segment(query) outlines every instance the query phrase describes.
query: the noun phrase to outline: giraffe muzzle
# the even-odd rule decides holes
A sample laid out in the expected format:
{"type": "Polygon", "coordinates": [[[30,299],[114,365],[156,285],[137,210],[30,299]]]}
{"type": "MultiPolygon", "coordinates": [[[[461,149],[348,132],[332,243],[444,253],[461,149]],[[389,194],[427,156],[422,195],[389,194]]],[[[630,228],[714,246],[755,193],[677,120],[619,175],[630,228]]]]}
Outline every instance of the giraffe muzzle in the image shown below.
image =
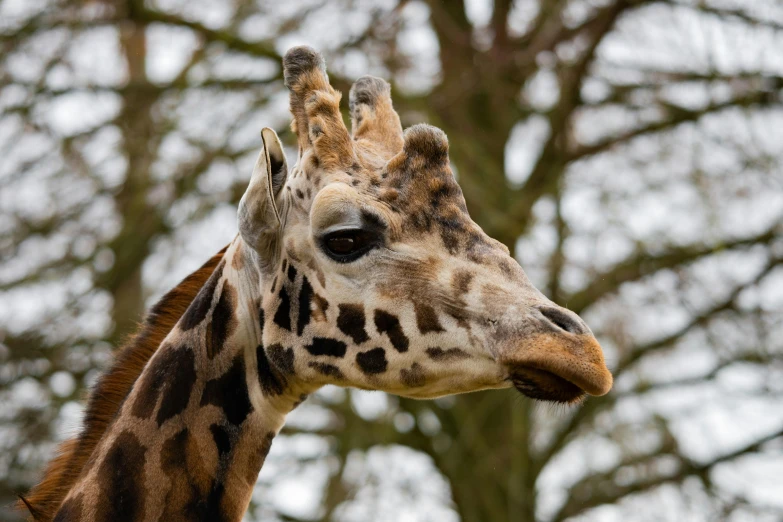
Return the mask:
{"type": "Polygon", "coordinates": [[[584,395],[601,396],[609,392],[613,383],[613,378],[605,363],[601,346],[585,324],[576,314],[558,307],[539,307],[543,322],[548,328],[531,336],[504,358],[509,370],[510,380],[519,391],[529,397],[540,400],[564,403],[574,403],[582,399],[584,395]]]}

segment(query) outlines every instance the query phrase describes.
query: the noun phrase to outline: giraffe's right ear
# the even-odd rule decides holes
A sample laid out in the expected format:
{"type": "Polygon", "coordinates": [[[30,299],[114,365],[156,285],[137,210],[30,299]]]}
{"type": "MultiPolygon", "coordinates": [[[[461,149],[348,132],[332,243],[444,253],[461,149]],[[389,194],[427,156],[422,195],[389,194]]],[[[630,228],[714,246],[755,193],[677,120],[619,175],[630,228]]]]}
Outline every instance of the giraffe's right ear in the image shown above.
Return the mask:
{"type": "Polygon", "coordinates": [[[256,164],[248,187],[239,204],[238,213],[239,232],[245,242],[260,254],[262,261],[272,261],[281,227],[281,220],[277,202],[279,194],[286,180],[288,172],[286,158],[280,141],[275,131],[265,127],[261,132],[263,147],[256,164]]]}

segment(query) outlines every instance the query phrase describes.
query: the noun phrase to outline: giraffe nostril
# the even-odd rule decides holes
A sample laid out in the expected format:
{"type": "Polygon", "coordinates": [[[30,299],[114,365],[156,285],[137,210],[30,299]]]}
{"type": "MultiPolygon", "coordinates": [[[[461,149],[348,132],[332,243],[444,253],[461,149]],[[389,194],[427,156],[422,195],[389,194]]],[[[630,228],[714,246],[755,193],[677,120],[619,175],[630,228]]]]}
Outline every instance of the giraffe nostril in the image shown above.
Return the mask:
{"type": "Polygon", "coordinates": [[[585,333],[585,329],[582,326],[581,320],[572,313],[557,308],[547,307],[539,307],[539,310],[546,319],[557,327],[569,333],[576,334],[580,334],[585,333]]]}

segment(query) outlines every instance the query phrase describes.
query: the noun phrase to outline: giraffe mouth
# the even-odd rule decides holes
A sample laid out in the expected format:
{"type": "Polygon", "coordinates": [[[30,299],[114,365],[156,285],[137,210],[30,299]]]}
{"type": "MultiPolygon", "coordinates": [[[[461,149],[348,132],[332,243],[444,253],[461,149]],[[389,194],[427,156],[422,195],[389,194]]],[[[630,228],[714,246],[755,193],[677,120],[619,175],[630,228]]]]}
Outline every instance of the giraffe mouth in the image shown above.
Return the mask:
{"type": "Polygon", "coordinates": [[[527,367],[516,367],[511,375],[511,380],[515,388],[527,397],[537,400],[560,403],[573,404],[578,402],[585,396],[585,392],[577,385],[549,371],[525,366],[527,367]]]}

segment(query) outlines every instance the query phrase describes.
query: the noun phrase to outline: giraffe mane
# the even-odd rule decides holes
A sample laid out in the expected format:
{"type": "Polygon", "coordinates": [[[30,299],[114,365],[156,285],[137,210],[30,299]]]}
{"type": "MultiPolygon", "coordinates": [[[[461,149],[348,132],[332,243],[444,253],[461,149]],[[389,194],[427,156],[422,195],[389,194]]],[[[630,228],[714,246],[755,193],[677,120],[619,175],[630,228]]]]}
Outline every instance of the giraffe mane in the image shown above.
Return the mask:
{"type": "Polygon", "coordinates": [[[81,431],[78,435],[62,442],[57,449],[54,457],[45,470],[41,481],[24,497],[20,495],[16,507],[21,510],[28,509],[34,521],[50,521],[80,474],[82,469],[111,423],[148,361],[183,314],[222,259],[227,247],[224,247],[197,270],[189,275],[160,299],[149,311],[136,333],[129,337],[121,349],[116,352],[112,366],[98,381],[90,393],[81,431]]]}

